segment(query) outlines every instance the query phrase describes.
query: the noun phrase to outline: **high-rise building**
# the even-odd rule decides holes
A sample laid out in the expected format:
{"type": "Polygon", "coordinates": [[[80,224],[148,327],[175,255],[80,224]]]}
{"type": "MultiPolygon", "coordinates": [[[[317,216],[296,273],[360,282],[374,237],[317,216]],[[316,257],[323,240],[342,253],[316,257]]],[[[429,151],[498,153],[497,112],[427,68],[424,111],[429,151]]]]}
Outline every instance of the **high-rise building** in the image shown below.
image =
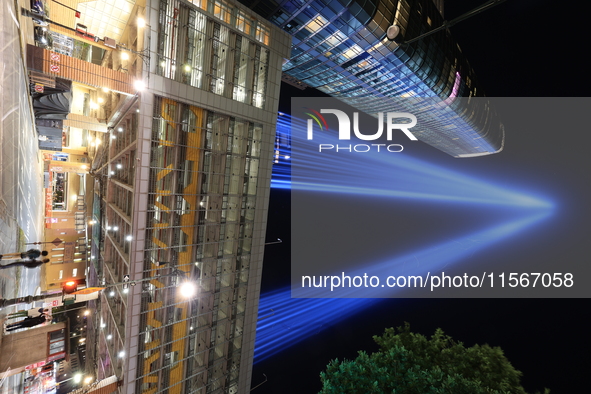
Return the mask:
{"type": "Polygon", "coordinates": [[[277,1],[240,0],[246,5],[293,36],[291,58],[282,66],[287,82],[299,86],[310,86],[339,99],[356,108],[371,114],[399,109],[401,105],[411,112],[416,108],[414,98],[438,98],[427,117],[445,121],[425,126],[417,136],[421,140],[455,157],[470,157],[500,152],[504,143],[504,129],[478,86],[474,72],[447,29],[407,45],[403,43],[443,25],[443,6],[441,1],[425,0],[351,0],[277,1]],[[399,32],[395,42],[388,40],[386,34],[389,26],[398,26],[399,32]],[[400,98],[410,98],[405,106],[400,98]]]}
{"type": "MultiPolygon", "coordinates": [[[[81,95],[73,97],[73,106],[80,107],[80,114],[67,113],[67,119],[84,118],[78,125],[91,161],[87,170],[94,180],[92,214],[85,220],[91,242],[89,272],[79,272],[89,286],[106,286],[97,300],[88,303],[96,316],[88,322],[88,366],[95,366],[98,381],[116,375],[120,393],[246,393],[250,388],[258,305],[282,63],[289,57],[291,37],[244,6],[221,0],[108,0],[97,2],[73,1],[51,5],[51,21],[45,30],[37,29],[37,46],[29,46],[31,68],[50,82],[57,77],[74,82],[81,95]],[[181,295],[180,287],[185,281],[194,285],[195,295],[181,295]]],[[[63,135],[72,134],[67,121],[63,135]]]]}
{"type": "MultiPolygon", "coordinates": [[[[94,213],[102,224],[98,243],[104,266],[97,278],[107,284],[130,280],[139,283],[126,289],[119,286],[104,293],[97,331],[99,379],[114,374],[122,378],[124,393],[239,393],[249,392],[257,315],[273,149],[282,63],[289,54],[290,36],[245,8],[222,0],[185,2],[176,0],[147,1],[145,10],[137,13],[146,20],[145,31],[138,29],[138,40],[143,40],[146,51],[136,66],[143,66],[140,80],[146,87],[118,108],[110,119],[103,151],[97,152],[92,171],[97,174],[99,196],[94,213]],[[187,301],[177,288],[184,280],[197,284],[196,294],[187,301]]],[[[132,42],[138,53],[145,49],[132,42]]]]}

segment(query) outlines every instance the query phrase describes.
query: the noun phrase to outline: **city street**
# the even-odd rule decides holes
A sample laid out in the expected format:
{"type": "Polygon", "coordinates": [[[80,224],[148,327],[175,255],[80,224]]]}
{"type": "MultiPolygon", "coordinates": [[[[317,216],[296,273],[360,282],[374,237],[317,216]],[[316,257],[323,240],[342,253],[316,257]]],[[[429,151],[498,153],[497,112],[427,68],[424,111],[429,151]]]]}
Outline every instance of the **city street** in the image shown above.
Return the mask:
{"type": "MultiPolygon", "coordinates": [[[[2,60],[2,67],[0,71],[0,201],[0,254],[22,251],[31,246],[23,244],[42,240],[43,230],[43,165],[40,155],[28,89],[28,78],[25,70],[22,49],[27,36],[32,36],[32,22],[21,17],[17,11],[25,3],[21,1],[19,5],[15,2],[3,2],[0,8],[0,48],[2,60]]],[[[9,268],[0,270],[0,297],[7,299],[36,293],[40,282],[40,269],[9,268]]],[[[16,375],[2,381],[0,385],[0,393],[17,393],[22,391],[21,375],[16,375]]],[[[19,309],[26,309],[30,305],[20,305],[6,308],[0,311],[1,316],[19,309]]],[[[11,340],[5,337],[0,340],[11,340]]]]}
{"type": "MultiPolygon", "coordinates": [[[[0,101],[0,183],[0,254],[19,251],[23,244],[42,240],[43,222],[43,164],[39,154],[38,142],[34,125],[28,90],[28,80],[23,62],[20,31],[23,24],[31,24],[30,20],[20,17],[15,8],[16,4],[11,2],[4,2],[0,10],[0,43],[2,62],[0,85],[1,96],[0,101]]],[[[15,268],[0,271],[0,297],[11,298],[22,295],[34,294],[39,284],[40,269],[28,270],[22,269],[18,276],[15,268]],[[14,278],[20,279],[18,287],[14,278]]]]}

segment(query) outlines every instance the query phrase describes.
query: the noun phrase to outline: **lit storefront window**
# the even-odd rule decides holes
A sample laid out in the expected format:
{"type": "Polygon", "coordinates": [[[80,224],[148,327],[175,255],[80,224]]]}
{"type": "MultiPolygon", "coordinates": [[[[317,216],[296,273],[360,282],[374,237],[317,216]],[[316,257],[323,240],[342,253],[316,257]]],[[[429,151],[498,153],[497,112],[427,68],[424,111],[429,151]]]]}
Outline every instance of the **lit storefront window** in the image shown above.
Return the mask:
{"type": "Polygon", "coordinates": [[[52,210],[67,210],[67,200],[66,195],[67,185],[68,173],[63,173],[53,172],[52,176],[53,182],[51,186],[52,190],[52,210]]]}

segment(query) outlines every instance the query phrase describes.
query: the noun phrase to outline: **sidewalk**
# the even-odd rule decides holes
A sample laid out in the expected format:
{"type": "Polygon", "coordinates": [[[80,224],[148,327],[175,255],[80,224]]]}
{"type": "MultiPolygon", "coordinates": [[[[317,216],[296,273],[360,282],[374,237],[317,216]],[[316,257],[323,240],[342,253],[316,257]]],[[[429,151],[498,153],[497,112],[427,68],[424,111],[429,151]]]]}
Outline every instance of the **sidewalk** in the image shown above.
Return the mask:
{"type": "MultiPolygon", "coordinates": [[[[29,82],[24,61],[26,42],[33,43],[33,24],[31,20],[20,15],[21,7],[30,9],[29,0],[4,1],[0,10],[0,53],[2,64],[0,71],[0,236],[0,254],[22,251],[28,246],[24,244],[42,240],[44,227],[43,161],[39,151],[31,98],[29,92],[29,82]]],[[[0,297],[6,299],[35,293],[40,281],[40,269],[9,268],[0,270],[0,297]]],[[[0,393],[21,393],[23,389],[22,375],[16,375],[2,381],[0,393]]],[[[28,309],[31,305],[21,304],[1,309],[0,316],[22,309],[28,309]]],[[[0,335],[0,341],[9,341],[11,336],[0,335]]]]}
{"type": "MultiPolygon", "coordinates": [[[[29,35],[32,42],[32,21],[20,15],[21,6],[29,8],[28,1],[20,0],[12,8],[8,2],[0,10],[0,44],[3,67],[0,82],[0,112],[2,116],[0,120],[0,254],[25,250],[26,243],[42,240],[44,228],[43,217],[43,161],[39,150],[29,89],[29,83],[24,61],[24,47],[29,35]]],[[[13,298],[18,295],[33,294],[39,282],[40,275],[32,270],[9,269],[0,271],[0,298],[13,298]]]]}

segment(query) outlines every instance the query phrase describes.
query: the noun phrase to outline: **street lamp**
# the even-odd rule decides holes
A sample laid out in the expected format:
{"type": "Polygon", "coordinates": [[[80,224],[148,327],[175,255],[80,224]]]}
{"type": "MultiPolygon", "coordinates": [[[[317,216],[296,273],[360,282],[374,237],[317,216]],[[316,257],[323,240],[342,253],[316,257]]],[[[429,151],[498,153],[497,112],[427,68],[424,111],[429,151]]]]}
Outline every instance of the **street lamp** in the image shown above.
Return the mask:
{"type": "Polygon", "coordinates": [[[190,298],[194,296],[196,294],[197,290],[195,283],[189,281],[185,281],[180,285],[179,290],[180,295],[185,298],[190,298]]]}
{"type": "MultiPolygon", "coordinates": [[[[107,286],[111,287],[123,285],[123,292],[127,293],[129,289],[129,286],[134,286],[141,282],[157,280],[167,277],[175,278],[175,283],[180,295],[185,298],[191,298],[197,293],[197,285],[185,276],[185,275],[189,273],[174,267],[170,273],[163,275],[157,274],[153,276],[135,280],[130,280],[129,275],[124,275],[124,281],[119,283],[114,283],[107,286]]],[[[109,294],[111,297],[115,294],[113,289],[111,289],[109,294]]],[[[131,234],[126,238],[131,241],[131,234]]],[[[159,262],[160,265],[167,264],[164,262],[159,262]]]]}
{"type": "Polygon", "coordinates": [[[134,88],[138,91],[142,91],[144,90],[146,86],[144,82],[141,80],[135,80],[133,84],[134,88]]]}

